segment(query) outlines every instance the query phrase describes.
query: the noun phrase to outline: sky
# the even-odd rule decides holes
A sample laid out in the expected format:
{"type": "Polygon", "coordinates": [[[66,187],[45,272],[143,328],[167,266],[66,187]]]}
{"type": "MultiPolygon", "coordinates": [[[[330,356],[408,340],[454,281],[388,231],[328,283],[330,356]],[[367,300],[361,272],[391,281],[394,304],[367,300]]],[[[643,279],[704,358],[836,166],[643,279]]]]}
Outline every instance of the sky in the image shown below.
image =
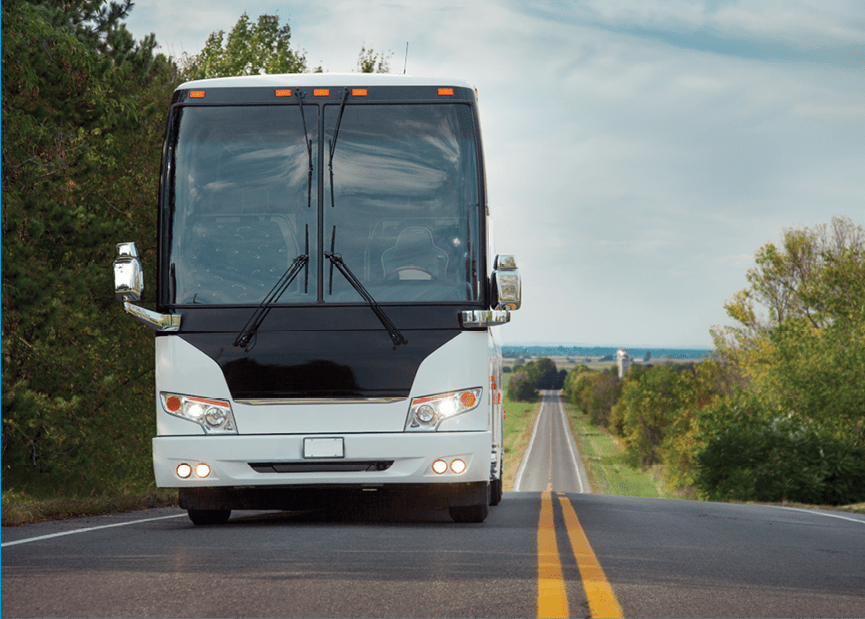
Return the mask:
{"type": "Polygon", "coordinates": [[[305,52],[308,65],[335,72],[355,72],[361,47],[388,54],[391,72],[467,80],[478,89],[490,209],[494,222],[496,252],[515,255],[523,280],[523,305],[499,331],[504,344],[552,343],[644,347],[712,347],[711,327],[731,324],[723,304],[747,285],[746,275],[760,246],[781,241],[784,230],[829,223],[833,216],[845,216],[865,226],[865,3],[854,0],[685,1],[681,0],[512,0],[265,2],[234,0],[137,0],[126,25],[138,40],[153,32],[163,54],[197,54],[213,31],[230,31],[242,13],[277,15],[291,26],[292,48],[305,52]]]}

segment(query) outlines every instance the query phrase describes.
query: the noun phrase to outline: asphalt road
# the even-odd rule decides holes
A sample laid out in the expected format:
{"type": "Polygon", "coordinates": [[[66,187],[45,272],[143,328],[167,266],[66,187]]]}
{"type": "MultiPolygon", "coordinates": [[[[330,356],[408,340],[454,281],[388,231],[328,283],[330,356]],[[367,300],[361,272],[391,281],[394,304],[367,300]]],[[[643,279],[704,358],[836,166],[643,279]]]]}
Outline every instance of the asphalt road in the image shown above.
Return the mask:
{"type": "Polygon", "coordinates": [[[531,491],[540,492],[546,490],[591,494],[591,489],[582,461],[563,408],[560,394],[556,391],[544,391],[540,410],[530,442],[514,481],[514,491],[526,492],[531,491]]]}
{"type": "MultiPolygon", "coordinates": [[[[746,617],[865,616],[865,516],[833,512],[813,512],[774,507],[591,495],[558,487],[570,478],[557,472],[573,460],[555,439],[544,439],[543,421],[539,421],[530,465],[524,473],[521,492],[508,492],[483,524],[454,524],[445,510],[374,492],[349,497],[340,508],[308,513],[236,512],[223,527],[194,527],[179,509],[165,509],[2,529],[2,617],[87,616],[138,617],[344,617],[536,617],[541,603],[538,592],[549,583],[538,578],[546,559],[540,558],[544,506],[551,507],[552,552],[558,551],[560,578],[570,616],[587,616],[588,578],[572,545],[573,524],[566,519],[567,505],[571,505],[625,616],[746,617]],[[544,461],[542,444],[553,444],[544,461]]],[[[540,416],[547,416],[555,437],[556,400],[551,393],[540,416]]]]}

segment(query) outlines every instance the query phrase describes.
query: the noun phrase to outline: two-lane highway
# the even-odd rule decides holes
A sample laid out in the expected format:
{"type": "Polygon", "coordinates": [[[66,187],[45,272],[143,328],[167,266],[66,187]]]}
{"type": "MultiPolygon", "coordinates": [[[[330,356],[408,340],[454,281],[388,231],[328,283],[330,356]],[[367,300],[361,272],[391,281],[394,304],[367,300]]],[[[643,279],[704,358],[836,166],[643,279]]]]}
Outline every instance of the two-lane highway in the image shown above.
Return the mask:
{"type": "Polygon", "coordinates": [[[591,488],[562,404],[561,395],[556,391],[549,390],[543,392],[541,407],[531,438],[521,465],[514,480],[514,491],[531,491],[540,492],[546,490],[591,494],[591,488]]]}
{"type": "Polygon", "coordinates": [[[445,510],[377,492],[349,496],[338,508],[312,512],[237,512],[226,526],[194,527],[177,508],[2,529],[2,617],[146,617],[245,617],[522,617],[553,616],[565,610],[572,616],[612,614],[618,609],[626,616],[865,617],[865,516],[774,507],[592,495],[558,485],[578,482],[564,470],[573,460],[566,444],[557,441],[556,394],[547,393],[533,442],[519,492],[508,492],[483,524],[454,524],[445,510]]]}

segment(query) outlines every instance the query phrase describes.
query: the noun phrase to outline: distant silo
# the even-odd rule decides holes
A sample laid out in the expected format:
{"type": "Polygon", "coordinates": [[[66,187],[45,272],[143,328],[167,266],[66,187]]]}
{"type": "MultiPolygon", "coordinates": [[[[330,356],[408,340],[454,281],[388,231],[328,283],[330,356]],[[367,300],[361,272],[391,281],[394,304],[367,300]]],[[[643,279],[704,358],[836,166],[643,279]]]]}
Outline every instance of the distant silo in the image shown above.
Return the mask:
{"type": "Polygon", "coordinates": [[[627,370],[631,360],[630,357],[625,349],[619,349],[616,354],[618,366],[618,371],[619,379],[623,378],[627,370]]]}

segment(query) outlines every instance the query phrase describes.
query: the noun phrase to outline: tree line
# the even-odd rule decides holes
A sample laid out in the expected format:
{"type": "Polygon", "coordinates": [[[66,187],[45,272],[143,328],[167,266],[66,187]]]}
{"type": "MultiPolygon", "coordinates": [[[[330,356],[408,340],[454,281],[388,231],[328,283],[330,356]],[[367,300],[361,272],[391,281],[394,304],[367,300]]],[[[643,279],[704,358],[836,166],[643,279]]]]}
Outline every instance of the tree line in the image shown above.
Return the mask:
{"type": "MultiPolygon", "coordinates": [[[[2,474],[4,491],[40,492],[60,489],[73,495],[139,489],[153,485],[149,443],[154,433],[154,361],[152,332],[129,318],[114,299],[111,267],[116,242],[135,240],[143,257],[145,283],[155,282],[156,203],[163,134],[172,91],[191,78],[243,74],[309,71],[304,54],[290,47],[290,29],[275,16],[261,15],[254,23],[244,13],[227,36],[221,31],[210,36],[200,54],[173,59],[158,53],[154,34],[137,42],[124,24],[133,7],[132,0],[3,0],[2,13],[2,474]]],[[[357,61],[360,72],[387,71],[388,56],[363,47],[357,61]]]]}
{"type": "Polygon", "coordinates": [[[537,398],[539,389],[562,389],[567,375],[567,370],[558,370],[554,361],[548,358],[542,358],[524,364],[520,362],[510,371],[511,375],[507,382],[506,394],[509,399],[516,401],[532,402],[537,398]]]}
{"type": "Polygon", "coordinates": [[[784,231],[781,245],[767,243],[756,253],[756,266],[747,273],[748,286],[724,305],[736,326],[712,329],[717,356],[697,363],[631,367],[621,382],[614,368],[600,373],[581,366],[569,372],[564,385],[566,398],[620,438],[642,465],[662,464],[670,489],[687,489],[700,498],[715,500],[795,501],[818,504],[845,504],[865,501],[865,230],[846,218],[836,217],[828,224],[784,231]]]}

